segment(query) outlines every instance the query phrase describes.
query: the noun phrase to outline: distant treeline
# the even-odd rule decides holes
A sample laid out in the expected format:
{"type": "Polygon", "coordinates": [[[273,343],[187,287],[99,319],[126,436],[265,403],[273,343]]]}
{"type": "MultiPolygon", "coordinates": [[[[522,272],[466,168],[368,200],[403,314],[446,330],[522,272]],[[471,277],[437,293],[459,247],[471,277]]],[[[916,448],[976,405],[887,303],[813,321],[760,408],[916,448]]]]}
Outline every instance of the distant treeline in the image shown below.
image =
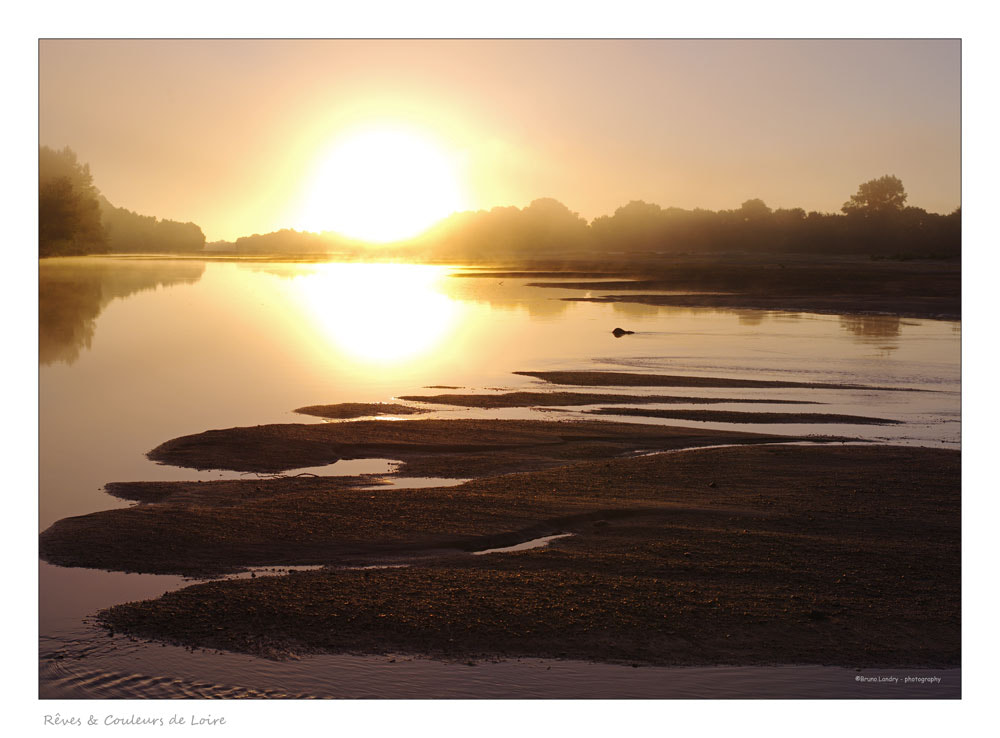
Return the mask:
{"type": "Polygon", "coordinates": [[[39,150],[39,257],[108,253],[145,253],[156,252],[179,253],[201,251],[205,244],[205,236],[198,225],[141,215],[113,205],[95,188],[88,164],[79,164],[76,154],[68,147],[58,151],[42,145],[39,150]]]}
{"type": "MultiPolygon", "coordinates": [[[[537,199],[525,208],[499,206],[490,210],[453,214],[413,241],[379,247],[375,253],[398,257],[448,259],[525,259],[577,254],[594,257],[604,254],[796,253],[826,255],[868,255],[878,258],[959,258],[961,245],[961,210],[943,216],[905,205],[906,194],[900,179],[888,175],[862,184],[838,214],[807,212],[801,208],[772,209],[759,199],[746,200],[739,209],[715,211],[700,209],[688,210],[635,201],[617,209],[613,215],[598,217],[590,223],[555,199],[537,199]]],[[[321,234],[284,230],[212,244],[208,248],[246,254],[337,252],[341,254],[372,254],[371,248],[328,232],[321,234]]]]}
{"type": "Polygon", "coordinates": [[[862,184],[838,214],[808,212],[800,208],[773,210],[758,198],[745,201],[738,210],[688,210],[635,201],[617,209],[613,215],[597,217],[590,223],[554,199],[536,200],[524,209],[510,207],[452,215],[421,239],[422,245],[439,258],[547,255],[553,251],[603,253],[713,253],[725,252],[831,254],[950,258],[959,257],[961,245],[961,209],[946,215],[930,213],[920,208],[905,206],[906,194],[900,179],[888,175],[862,184]]]}
{"type": "Polygon", "coordinates": [[[284,229],[267,234],[256,234],[239,238],[234,242],[216,242],[209,245],[209,249],[232,251],[242,254],[265,254],[282,253],[311,254],[335,252],[348,252],[363,251],[365,247],[332,233],[324,233],[320,234],[292,229],[284,229]]]}
{"type": "Polygon", "coordinates": [[[177,221],[142,215],[126,209],[113,206],[103,195],[100,199],[102,218],[108,237],[109,251],[115,253],[158,252],[181,253],[201,251],[204,247],[206,240],[204,234],[199,226],[190,222],[182,223],[177,221]]]}
{"type": "Polygon", "coordinates": [[[497,207],[490,210],[452,214],[415,240],[373,248],[330,232],[319,234],[288,229],[207,244],[199,226],[145,216],[111,205],[94,187],[89,169],[68,147],[58,152],[41,146],[39,194],[40,256],[117,252],[191,252],[204,250],[242,254],[297,254],[334,253],[357,256],[379,254],[413,258],[462,259],[542,258],[575,254],[598,257],[603,254],[689,254],[730,252],[870,255],[876,258],[959,258],[961,247],[961,209],[944,216],[906,205],[907,195],[899,178],[889,175],[863,183],[837,213],[806,212],[803,208],[772,209],[759,199],[750,199],[734,210],[680,209],[635,200],[590,223],[555,199],[539,198],[526,207],[497,207]]]}

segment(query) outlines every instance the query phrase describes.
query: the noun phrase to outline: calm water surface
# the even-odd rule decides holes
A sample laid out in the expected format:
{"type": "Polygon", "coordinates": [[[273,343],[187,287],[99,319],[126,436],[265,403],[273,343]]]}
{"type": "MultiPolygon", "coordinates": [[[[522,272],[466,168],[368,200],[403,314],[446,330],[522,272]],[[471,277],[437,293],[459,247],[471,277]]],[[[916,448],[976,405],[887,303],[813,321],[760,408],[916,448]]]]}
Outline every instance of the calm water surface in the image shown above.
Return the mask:
{"type": "MultiPolygon", "coordinates": [[[[125,505],[101,490],[108,481],[237,477],[227,472],[199,472],[153,464],[143,454],[166,439],[207,429],[278,422],[323,422],[291,412],[302,405],[343,402],[387,402],[400,395],[448,393],[427,386],[448,385],[470,392],[522,389],[566,389],[510,373],[519,370],[589,369],[844,383],[931,390],[927,392],[633,388],[600,391],[718,397],[807,399],[829,404],[799,407],[804,411],[868,415],[903,420],[899,426],[752,425],[759,432],[835,434],[888,442],[957,448],[960,440],[960,323],[888,317],[673,308],[561,301],[561,297],[587,295],[575,290],[530,288],[525,279],[449,276],[457,267],[343,263],[307,264],[125,258],[48,259],[40,263],[40,530],[65,517],[125,505]],[[610,333],[617,325],[637,333],[616,340],[610,333]]],[[[239,687],[260,696],[283,694],[326,696],[576,696],[625,696],[680,696],[663,670],[545,662],[522,662],[460,667],[421,660],[324,657],[283,665],[235,655],[205,654],[96,636],[83,618],[114,603],[154,596],[187,584],[179,578],[64,569],[41,564],[42,694],[49,696],[204,696],[239,687]],[[340,674],[336,680],[314,681],[318,672],[340,674]]],[[[684,681],[711,696],[748,689],[775,696],[806,696],[801,674],[782,669],[767,676],[738,670],[704,670],[684,681]]],[[[429,417],[578,418],[588,408],[480,410],[435,406],[429,417]]],[[[393,465],[387,460],[343,462],[325,473],[385,473],[393,465]]],[[[787,411],[796,406],[719,404],[712,410],[787,411]]],[[[844,675],[830,671],[805,678],[830,689],[844,675]]],[[[634,421],[733,429],[735,425],[629,418],[634,421]]]]}

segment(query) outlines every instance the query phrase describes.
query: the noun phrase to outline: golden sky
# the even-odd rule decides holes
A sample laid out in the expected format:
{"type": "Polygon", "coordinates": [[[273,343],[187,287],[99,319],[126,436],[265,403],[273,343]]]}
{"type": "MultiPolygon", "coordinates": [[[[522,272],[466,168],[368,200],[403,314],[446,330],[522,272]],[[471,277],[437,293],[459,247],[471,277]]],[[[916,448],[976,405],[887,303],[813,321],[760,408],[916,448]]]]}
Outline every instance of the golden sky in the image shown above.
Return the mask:
{"type": "Polygon", "coordinates": [[[317,202],[349,195],[369,149],[354,147],[350,166],[335,154],[339,144],[374,130],[398,130],[422,142],[410,152],[425,174],[443,166],[450,174],[413,181],[390,175],[370,185],[387,199],[368,206],[391,208],[402,191],[421,191],[430,210],[527,204],[538,197],[554,197],[590,220],[634,199],[687,208],[729,209],[757,196],[772,206],[836,212],[863,181],[889,173],[902,178],[912,205],[948,213],[960,204],[960,42],[956,40],[765,40],[255,41],[42,40],[39,48],[40,144],[71,147],[90,165],[99,189],[114,203],[145,214],[199,223],[210,241],[291,227],[319,229],[317,202]],[[322,185],[334,172],[344,174],[339,184],[322,185]]]}

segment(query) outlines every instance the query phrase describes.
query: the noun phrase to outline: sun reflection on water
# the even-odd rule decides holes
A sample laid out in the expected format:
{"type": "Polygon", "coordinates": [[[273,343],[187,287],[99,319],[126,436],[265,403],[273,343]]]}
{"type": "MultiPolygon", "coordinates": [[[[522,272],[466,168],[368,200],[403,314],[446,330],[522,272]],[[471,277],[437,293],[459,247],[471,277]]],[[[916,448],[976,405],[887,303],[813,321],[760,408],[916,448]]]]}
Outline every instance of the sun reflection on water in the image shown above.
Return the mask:
{"type": "Polygon", "coordinates": [[[325,337],[332,347],[354,361],[383,367],[416,360],[435,351],[457,325],[460,311],[458,304],[440,291],[439,284],[449,270],[445,267],[389,263],[385,264],[338,264],[320,265],[312,274],[296,279],[296,298],[301,301],[305,314],[313,321],[318,335],[325,337]]]}

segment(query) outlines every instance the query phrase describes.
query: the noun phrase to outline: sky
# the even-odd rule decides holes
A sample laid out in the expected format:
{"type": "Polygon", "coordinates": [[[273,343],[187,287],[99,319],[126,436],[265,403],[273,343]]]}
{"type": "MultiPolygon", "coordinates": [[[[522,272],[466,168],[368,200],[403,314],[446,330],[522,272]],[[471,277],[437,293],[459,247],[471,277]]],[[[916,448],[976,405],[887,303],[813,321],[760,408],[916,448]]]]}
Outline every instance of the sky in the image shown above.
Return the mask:
{"type": "Polygon", "coordinates": [[[386,200],[372,204],[372,214],[390,212],[401,193],[422,191],[427,209],[485,209],[553,196],[589,220],[636,199],[684,208],[731,209],[754,197],[772,206],[835,212],[866,181],[890,173],[902,179],[912,205],[947,214],[961,204],[961,45],[959,40],[320,40],[42,40],[39,44],[39,144],[72,148],[91,168],[96,185],[112,203],[145,214],[200,224],[210,241],[293,227],[337,230],[337,219],[322,223],[323,201],[340,197],[364,177],[360,169],[336,169],[342,186],[318,185],[331,177],[331,150],[358,133],[388,126],[415,132],[448,169],[461,196],[434,196],[446,186],[388,171],[362,196],[386,200]]]}

